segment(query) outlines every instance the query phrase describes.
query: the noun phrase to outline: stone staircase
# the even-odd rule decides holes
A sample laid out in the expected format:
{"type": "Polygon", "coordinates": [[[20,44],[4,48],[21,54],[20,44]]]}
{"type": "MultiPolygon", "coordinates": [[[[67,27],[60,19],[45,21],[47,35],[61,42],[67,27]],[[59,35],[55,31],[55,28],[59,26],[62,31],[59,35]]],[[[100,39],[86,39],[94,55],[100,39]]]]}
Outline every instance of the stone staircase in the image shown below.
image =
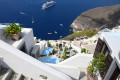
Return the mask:
{"type": "Polygon", "coordinates": [[[14,72],[12,69],[10,69],[4,68],[0,63],[0,80],[34,80],[30,78],[23,75],[19,73],[14,72]]]}

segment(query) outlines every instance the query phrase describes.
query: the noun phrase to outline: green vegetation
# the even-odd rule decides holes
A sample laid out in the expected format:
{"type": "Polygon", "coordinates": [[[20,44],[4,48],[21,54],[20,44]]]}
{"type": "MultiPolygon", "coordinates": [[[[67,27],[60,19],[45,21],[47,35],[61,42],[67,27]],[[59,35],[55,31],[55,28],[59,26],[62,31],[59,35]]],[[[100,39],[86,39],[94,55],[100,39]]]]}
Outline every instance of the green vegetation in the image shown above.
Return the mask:
{"type": "Polygon", "coordinates": [[[75,55],[77,52],[77,50],[75,50],[75,55]]]}
{"type": "Polygon", "coordinates": [[[88,73],[92,75],[94,74],[92,73],[96,73],[99,69],[100,72],[104,72],[102,71],[106,68],[105,61],[106,57],[103,53],[99,53],[96,59],[95,57],[91,62],[91,65],[88,67],[89,69],[88,73]]]}
{"type": "Polygon", "coordinates": [[[66,54],[66,48],[65,46],[63,54],[62,59],[65,59],[63,60],[67,59],[66,54]]]}
{"type": "Polygon", "coordinates": [[[49,41],[47,41],[47,46],[50,47],[51,47],[51,43],[50,45],[49,41]]]}
{"type": "Polygon", "coordinates": [[[63,51],[62,47],[60,47],[60,51],[63,51]]]}
{"type": "Polygon", "coordinates": [[[54,53],[49,53],[51,55],[54,53]]]}
{"type": "Polygon", "coordinates": [[[70,45],[70,49],[72,49],[71,43],[70,45]]]}
{"type": "Polygon", "coordinates": [[[66,46],[64,49],[64,53],[66,53],[66,46]]]}
{"type": "Polygon", "coordinates": [[[91,37],[95,35],[95,33],[96,35],[98,31],[95,29],[88,29],[88,30],[77,32],[76,32],[72,34],[67,36],[68,37],[63,38],[63,40],[72,40],[76,38],[77,37],[86,36],[91,37]]]}
{"type": "Polygon", "coordinates": [[[67,59],[66,54],[67,53],[63,52],[62,60],[63,58],[64,60],[67,59]]]}
{"type": "Polygon", "coordinates": [[[21,26],[20,28],[21,24],[18,25],[13,22],[13,23],[6,27],[4,30],[5,33],[3,33],[7,36],[5,37],[9,36],[10,38],[13,34],[17,34],[21,32],[22,28],[21,26]]]}
{"type": "Polygon", "coordinates": [[[90,54],[91,54],[89,51],[84,48],[82,48],[81,53],[90,54]]]}
{"type": "Polygon", "coordinates": [[[53,48],[52,55],[54,55],[56,51],[55,52],[55,48],[54,50],[53,48]]]}
{"type": "Polygon", "coordinates": [[[84,53],[82,52],[86,53],[86,49],[84,48],[82,48],[81,53],[84,53]]]}
{"type": "Polygon", "coordinates": [[[57,57],[60,58],[60,56],[57,57]]]}
{"type": "Polygon", "coordinates": [[[56,43],[57,48],[58,47],[58,43],[56,43]]]}

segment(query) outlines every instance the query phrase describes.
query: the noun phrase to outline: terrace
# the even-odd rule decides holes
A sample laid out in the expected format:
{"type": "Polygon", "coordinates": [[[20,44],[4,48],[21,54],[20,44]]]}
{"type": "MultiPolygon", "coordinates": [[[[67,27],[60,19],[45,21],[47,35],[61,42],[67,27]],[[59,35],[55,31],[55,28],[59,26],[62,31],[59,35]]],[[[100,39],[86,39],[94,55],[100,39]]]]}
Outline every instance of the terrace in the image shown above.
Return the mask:
{"type": "Polygon", "coordinates": [[[10,37],[6,37],[5,33],[4,35],[5,31],[4,33],[4,28],[7,27],[8,24],[3,24],[5,25],[0,25],[0,39],[10,45],[20,50],[25,53],[31,55],[29,54],[33,54],[30,56],[36,57],[34,58],[38,58],[40,52],[39,53],[40,49],[39,51],[39,46],[36,46],[34,40],[33,34],[33,30],[30,28],[23,28],[21,31],[21,39],[16,41],[11,39],[10,37]],[[38,56],[36,56],[37,54],[38,56]]]}

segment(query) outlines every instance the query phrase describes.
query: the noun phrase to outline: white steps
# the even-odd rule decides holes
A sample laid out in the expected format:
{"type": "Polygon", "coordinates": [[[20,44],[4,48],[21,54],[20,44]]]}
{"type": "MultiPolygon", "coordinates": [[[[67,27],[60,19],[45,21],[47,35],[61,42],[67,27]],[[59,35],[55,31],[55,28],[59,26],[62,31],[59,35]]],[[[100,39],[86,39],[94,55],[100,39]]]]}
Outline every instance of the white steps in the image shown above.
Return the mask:
{"type": "Polygon", "coordinates": [[[14,80],[21,80],[22,78],[22,74],[18,74],[17,78],[14,80]]]}
{"type": "Polygon", "coordinates": [[[1,64],[0,67],[0,80],[33,80],[31,78],[27,77],[23,76],[25,75],[15,73],[12,69],[3,68],[1,64]]]}
{"type": "Polygon", "coordinates": [[[2,80],[2,79],[8,70],[9,69],[3,68],[0,70],[0,80],[2,80]]]}
{"type": "Polygon", "coordinates": [[[12,74],[12,70],[10,68],[5,74],[1,80],[9,80],[9,78],[10,78],[12,74]]]}

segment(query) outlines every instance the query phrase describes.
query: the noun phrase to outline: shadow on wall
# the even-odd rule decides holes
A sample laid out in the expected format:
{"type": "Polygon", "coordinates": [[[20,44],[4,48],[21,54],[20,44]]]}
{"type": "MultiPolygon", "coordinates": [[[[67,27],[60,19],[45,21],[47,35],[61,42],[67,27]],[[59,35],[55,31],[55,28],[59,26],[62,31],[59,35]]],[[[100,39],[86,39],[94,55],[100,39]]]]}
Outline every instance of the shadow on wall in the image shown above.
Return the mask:
{"type": "Polygon", "coordinates": [[[81,79],[86,76],[85,72],[81,71],[80,74],[79,79],[81,79]]]}
{"type": "Polygon", "coordinates": [[[0,64],[5,68],[11,68],[3,61],[4,59],[4,58],[0,58],[0,64]]]}

